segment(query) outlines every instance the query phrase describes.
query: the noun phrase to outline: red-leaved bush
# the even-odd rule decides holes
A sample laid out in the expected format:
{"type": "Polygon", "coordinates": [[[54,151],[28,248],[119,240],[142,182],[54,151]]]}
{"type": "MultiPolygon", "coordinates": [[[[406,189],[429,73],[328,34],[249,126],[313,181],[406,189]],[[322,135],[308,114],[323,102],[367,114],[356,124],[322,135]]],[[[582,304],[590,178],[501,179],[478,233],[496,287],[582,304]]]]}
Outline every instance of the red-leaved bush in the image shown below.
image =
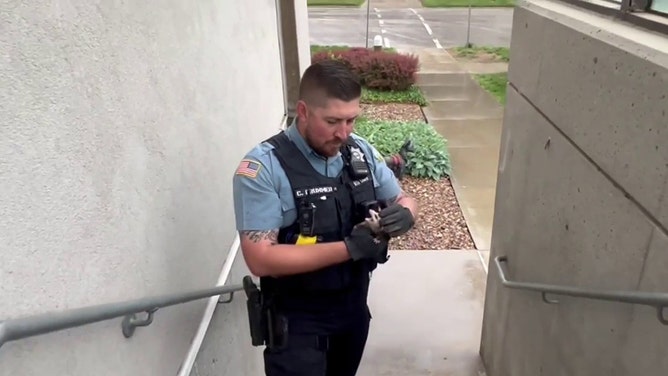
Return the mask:
{"type": "Polygon", "coordinates": [[[324,51],[316,53],[312,57],[313,63],[327,59],[336,59],[343,62],[360,77],[362,85],[366,86],[367,88],[386,91],[391,90],[400,91],[409,89],[415,82],[415,76],[418,69],[418,59],[416,56],[382,51],[376,51],[364,48],[357,47],[338,51],[324,51]]]}

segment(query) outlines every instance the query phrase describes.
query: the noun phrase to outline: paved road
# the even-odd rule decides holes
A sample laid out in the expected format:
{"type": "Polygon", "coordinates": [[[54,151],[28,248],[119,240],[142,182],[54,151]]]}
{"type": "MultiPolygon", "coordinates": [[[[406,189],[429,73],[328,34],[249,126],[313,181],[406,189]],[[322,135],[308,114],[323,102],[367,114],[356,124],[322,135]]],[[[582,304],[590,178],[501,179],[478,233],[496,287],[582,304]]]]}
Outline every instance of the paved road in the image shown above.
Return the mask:
{"type": "MultiPolygon", "coordinates": [[[[465,45],[467,36],[468,9],[456,8],[445,9],[421,8],[390,9],[382,8],[374,8],[372,3],[369,16],[369,46],[373,46],[373,38],[376,34],[382,36],[386,46],[395,47],[438,47],[446,48],[465,45]]],[[[311,7],[309,11],[309,19],[310,39],[312,44],[361,46],[365,45],[367,21],[366,7],[357,8],[311,7]]],[[[471,8],[471,19],[470,42],[476,45],[503,46],[509,48],[513,12],[513,8],[471,8]]]]}

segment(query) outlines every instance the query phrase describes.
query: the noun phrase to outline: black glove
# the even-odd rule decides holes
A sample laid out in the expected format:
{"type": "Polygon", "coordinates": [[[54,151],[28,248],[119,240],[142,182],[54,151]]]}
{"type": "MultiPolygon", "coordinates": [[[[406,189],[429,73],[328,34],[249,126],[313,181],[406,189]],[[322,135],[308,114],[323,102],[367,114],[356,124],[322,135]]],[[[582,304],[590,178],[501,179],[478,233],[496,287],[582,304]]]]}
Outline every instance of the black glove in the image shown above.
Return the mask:
{"type": "Polygon", "coordinates": [[[391,237],[396,237],[402,235],[410,230],[415,225],[414,217],[409,209],[399,204],[395,203],[379,211],[381,229],[391,237]]]}
{"type": "MultiPolygon", "coordinates": [[[[378,264],[382,264],[386,263],[389,259],[390,257],[388,254],[389,247],[387,244],[384,249],[374,258],[374,261],[378,263],[378,264]]],[[[389,237],[387,237],[387,238],[389,242],[389,237]]]]}
{"type": "Polygon", "coordinates": [[[389,238],[381,235],[376,236],[367,226],[361,225],[356,225],[353,229],[350,235],[344,239],[345,244],[352,259],[355,261],[362,259],[382,259],[382,256],[387,254],[389,238]]]}

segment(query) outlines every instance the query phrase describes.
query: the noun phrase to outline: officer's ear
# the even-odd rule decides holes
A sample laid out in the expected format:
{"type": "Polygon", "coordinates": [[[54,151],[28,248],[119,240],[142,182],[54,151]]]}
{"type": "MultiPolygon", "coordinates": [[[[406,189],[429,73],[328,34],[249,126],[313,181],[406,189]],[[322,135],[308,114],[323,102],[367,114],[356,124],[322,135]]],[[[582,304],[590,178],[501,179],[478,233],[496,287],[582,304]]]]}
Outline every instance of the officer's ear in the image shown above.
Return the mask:
{"type": "Polygon", "coordinates": [[[302,100],[298,100],[296,104],[296,110],[297,116],[301,119],[306,120],[308,116],[308,111],[307,104],[302,100]]]}

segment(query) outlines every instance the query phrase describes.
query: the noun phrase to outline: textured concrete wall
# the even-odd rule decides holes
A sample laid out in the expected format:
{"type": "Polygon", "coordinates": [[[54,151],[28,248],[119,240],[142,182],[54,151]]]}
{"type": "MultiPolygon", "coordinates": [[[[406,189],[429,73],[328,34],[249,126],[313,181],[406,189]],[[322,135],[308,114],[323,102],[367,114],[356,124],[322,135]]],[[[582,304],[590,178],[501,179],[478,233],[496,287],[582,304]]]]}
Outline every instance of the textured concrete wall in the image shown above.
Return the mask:
{"type": "MultiPolygon", "coordinates": [[[[234,237],[231,179],[238,160],[253,144],[275,132],[283,119],[284,109],[275,1],[166,0],[156,4],[151,2],[25,1],[3,1],[0,15],[0,263],[0,320],[214,285],[234,237]]],[[[120,319],[7,344],[0,349],[0,375],[175,375],[207,304],[204,300],[159,311],[152,326],[139,329],[129,341],[120,334],[120,319]]]]}
{"type": "MultiPolygon", "coordinates": [[[[529,1],[515,9],[511,50],[508,96],[502,139],[491,255],[509,257],[508,275],[511,279],[603,289],[668,291],[668,85],[668,38],[555,2],[529,1]]],[[[539,293],[505,289],[499,283],[496,268],[490,264],[481,351],[489,376],[582,375],[665,375],[668,364],[664,349],[668,346],[668,328],[657,321],[655,309],[644,306],[562,297],[558,305],[543,304],[539,293]]]]}

